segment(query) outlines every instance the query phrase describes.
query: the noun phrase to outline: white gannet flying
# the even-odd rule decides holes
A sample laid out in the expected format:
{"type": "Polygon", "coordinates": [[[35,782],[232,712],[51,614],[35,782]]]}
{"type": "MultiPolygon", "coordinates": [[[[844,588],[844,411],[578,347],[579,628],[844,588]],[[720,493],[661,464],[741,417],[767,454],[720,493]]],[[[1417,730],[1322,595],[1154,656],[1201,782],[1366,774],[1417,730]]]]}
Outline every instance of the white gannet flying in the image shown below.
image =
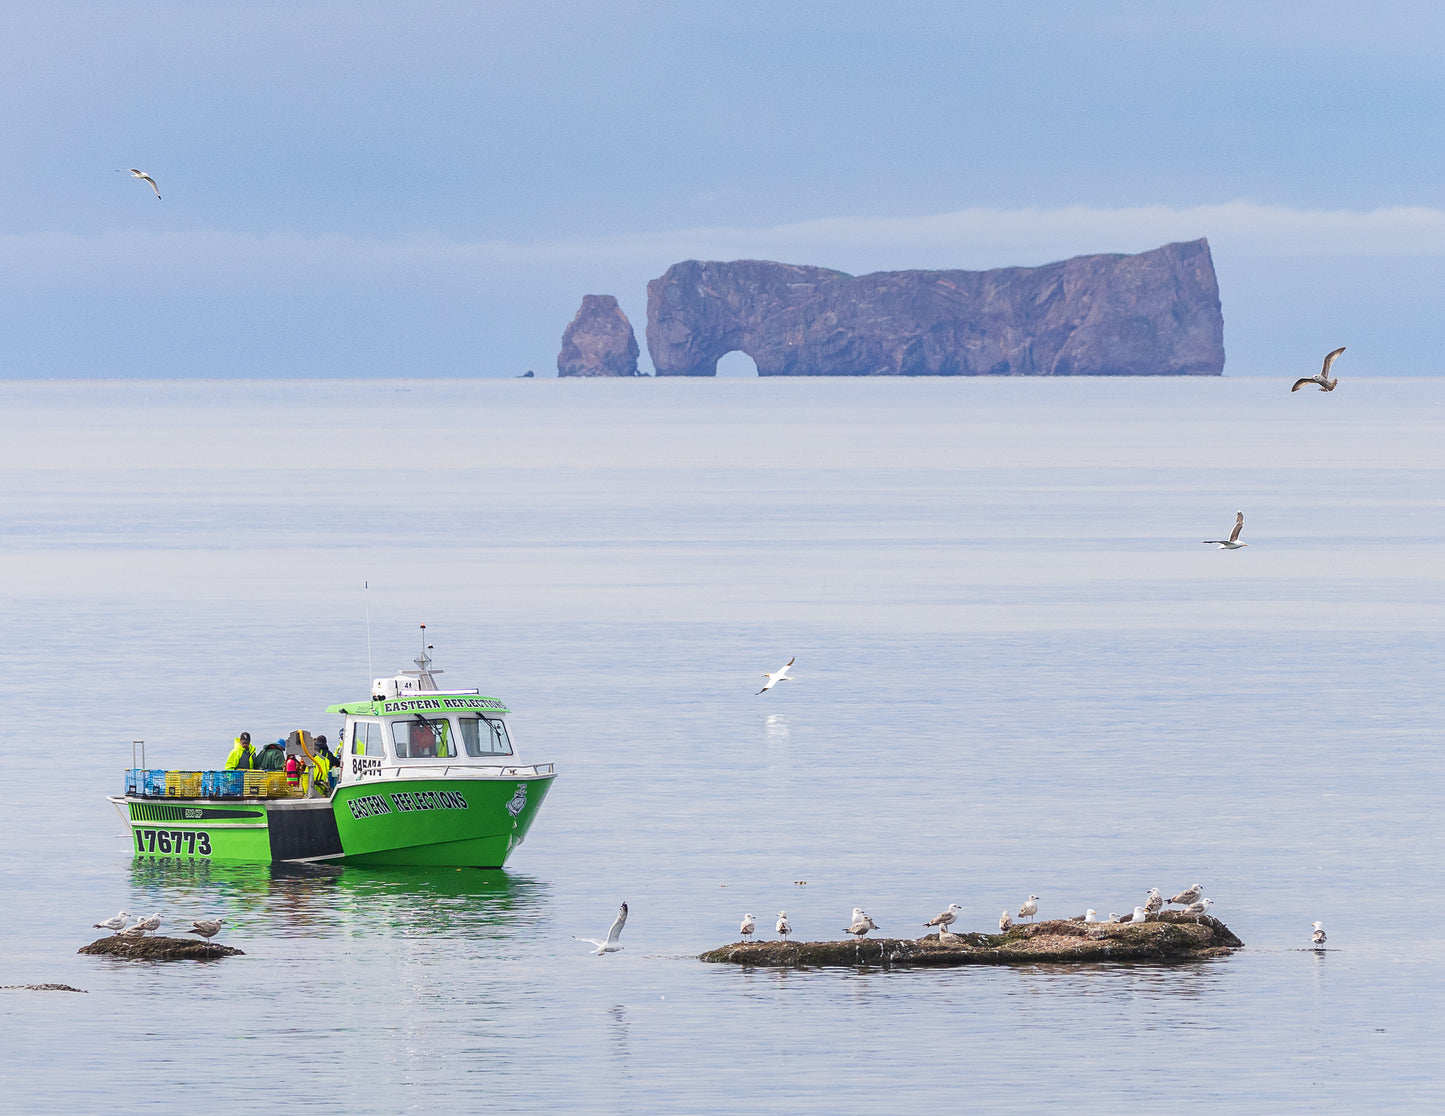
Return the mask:
{"type": "Polygon", "coordinates": [[[844,928],[844,932],[852,934],[860,941],[871,930],[879,929],[875,922],[860,908],[854,907],[850,925],[844,928]]]}
{"type": "Polygon", "coordinates": [[[961,906],[951,902],[946,910],[923,925],[927,927],[937,926],[942,934],[957,921],[957,916],[962,910],[961,906]]]}
{"type": "Polygon", "coordinates": [[[1164,905],[1164,901],[1158,887],[1149,889],[1145,905],[1146,913],[1153,914],[1159,912],[1164,905]]]}
{"type": "Polygon", "coordinates": [[[197,934],[209,939],[218,933],[224,920],[223,918],[219,917],[213,920],[196,920],[192,922],[191,928],[186,932],[197,934]]]}
{"type": "Polygon", "coordinates": [[[1189,888],[1175,895],[1169,900],[1169,904],[1173,905],[1177,904],[1187,906],[1196,902],[1203,896],[1202,884],[1196,883],[1189,888]]]}
{"type": "Polygon", "coordinates": [[[1321,921],[1315,921],[1313,925],[1312,942],[1315,947],[1319,947],[1324,946],[1327,940],[1327,936],[1325,932],[1321,921]]]}
{"type": "Polygon", "coordinates": [[[1245,514],[1241,510],[1236,512],[1236,521],[1228,540],[1203,540],[1204,544],[1211,544],[1223,549],[1236,549],[1244,547],[1249,544],[1237,541],[1242,529],[1245,514]]]}
{"type": "Polygon", "coordinates": [[[759,695],[768,691],[781,681],[792,680],[788,674],[788,671],[795,661],[795,656],[777,672],[763,675],[767,680],[762,688],[758,693],[759,695]]]}
{"type": "Polygon", "coordinates": [[[1296,381],[1291,389],[1292,393],[1307,384],[1318,384],[1320,391],[1329,392],[1334,390],[1338,381],[1329,379],[1328,375],[1333,362],[1345,351],[1345,347],[1341,347],[1326,355],[1321,372],[1314,377],[1302,378],[1296,381]]]}
{"type": "Polygon", "coordinates": [[[755,917],[751,914],[745,914],[740,925],[740,933],[744,939],[750,939],[756,928],[755,917]]]}
{"type": "Polygon", "coordinates": [[[592,952],[595,956],[618,951],[624,948],[617,943],[626,922],[628,914],[628,904],[624,901],[620,906],[618,916],[611,926],[605,940],[601,940],[582,938],[574,935],[574,940],[583,941],[599,947],[592,952]]]}
{"type": "Polygon", "coordinates": [[[1001,915],[998,924],[1000,932],[1007,932],[1012,926],[1012,920],[1007,910],[1004,910],[1001,915]]]}
{"type": "Polygon", "coordinates": [[[1194,903],[1186,907],[1182,913],[1187,916],[1200,916],[1205,915],[1212,904],[1212,899],[1205,897],[1194,903]]]}
{"type": "Polygon", "coordinates": [[[128,171],[132,177],[144,181],[149,184],[159,201],[161,197],[158,187],[154,179],[143,171],[133,168],[128,171]]]}
{"type": "Polygon", "coordinates": [[[1031,922],[1037,914],[1039,897],[1035,895],[1030,895],[1026,901],[1021,906],[1018,913],[1019,919],[1028,918],[1031,922]]]}
{"type": "Polygon", "coordinates": [[[128,912],[122,910],[115,916],[105,921],[94,924],[94,928],[100,928],[109,929],[116,933],[118,933],[126,928],[130,916],[128,912]]]}
{"type": "Polygon", "coordinates": [[[786,911],[780,911],[778,917],[776,925],[776,931],[781,939],[786,940],[788,936],[792,933],[792,928],[787,915],[786,911]]]}

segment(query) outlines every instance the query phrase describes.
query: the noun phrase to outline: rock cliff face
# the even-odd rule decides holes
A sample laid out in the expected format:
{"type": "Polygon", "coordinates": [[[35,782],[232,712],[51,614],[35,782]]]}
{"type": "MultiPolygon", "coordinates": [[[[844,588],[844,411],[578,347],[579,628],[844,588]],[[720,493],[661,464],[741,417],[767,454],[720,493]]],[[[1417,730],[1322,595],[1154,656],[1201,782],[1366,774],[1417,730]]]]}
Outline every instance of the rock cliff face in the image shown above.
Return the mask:
{"type": "Polygon", "coordinates": [[[750,356],[763,376],[848,375],[1221,375],[1224,361],[1222,313],[1208,243],[1203,238],[1134,255],[1091,255],[1038,267],[983,271],[888,271],[856,277],[832,270],[762,261],[681,262],[648,284],[647,344],[658,375],[712,376],[720,357],[738,349],[750,356]]]}
{"type": "Polygon", "coordinates": [[[638,376],[639,349],[631,324],[613,295],[585,295],[577,314],[564,332],[557,364],[559,376],[638,376]]]}

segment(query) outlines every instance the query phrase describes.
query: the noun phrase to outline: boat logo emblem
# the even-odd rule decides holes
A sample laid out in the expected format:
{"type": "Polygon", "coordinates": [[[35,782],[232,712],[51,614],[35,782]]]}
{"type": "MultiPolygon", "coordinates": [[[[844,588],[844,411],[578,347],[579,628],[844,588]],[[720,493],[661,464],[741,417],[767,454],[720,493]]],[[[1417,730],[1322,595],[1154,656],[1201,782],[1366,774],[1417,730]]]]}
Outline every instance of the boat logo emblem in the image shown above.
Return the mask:
{"type": "Polygon", "coordinates": [[[519,783],[516,792],[506,805],[507,812],[515,819],[525,807],[527,803],[527,783],[519,783]]]}

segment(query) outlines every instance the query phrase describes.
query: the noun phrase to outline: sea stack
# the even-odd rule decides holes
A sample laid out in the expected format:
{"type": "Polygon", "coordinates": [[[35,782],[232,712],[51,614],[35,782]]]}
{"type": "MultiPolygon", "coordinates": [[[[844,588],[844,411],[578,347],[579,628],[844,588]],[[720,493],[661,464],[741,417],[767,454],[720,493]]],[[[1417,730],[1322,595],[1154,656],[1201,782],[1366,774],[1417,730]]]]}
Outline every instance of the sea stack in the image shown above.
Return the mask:
{"type": "Polygon", "coordinates": [[[638,360],[640,350],[631,324],[613,295],[584,295],[578,312],[564,332],[557,364],[559,377],[586,376],[635,377],[639,375],[638,360]]]}
{"type": "Polygon", "coordinates": [[[1208,243],[1202,239],[1135,254],[1088,255],[1039,267],[970,271],[899,271],[856,276],[822,268],[753,260],[677,263],[648,285],[647,343],[658,376],[714,376],[719,357],[738,349],[752,358],[760,376],[1015,375],[1221,375],[1224,361],[1222,311],[1208,243]]]}

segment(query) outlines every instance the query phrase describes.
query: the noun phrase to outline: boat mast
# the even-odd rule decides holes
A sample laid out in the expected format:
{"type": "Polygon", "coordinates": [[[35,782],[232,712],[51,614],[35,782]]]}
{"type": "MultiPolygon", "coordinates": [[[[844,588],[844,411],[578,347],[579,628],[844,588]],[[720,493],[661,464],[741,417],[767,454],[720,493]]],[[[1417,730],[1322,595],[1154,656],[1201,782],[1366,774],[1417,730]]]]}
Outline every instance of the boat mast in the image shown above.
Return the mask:
{"type": "Polygon", "coordinates": [[[414,661],[419,669],[414,671],[410,670],[398,672],[404,676],[412,676],[418,678],[418,691],[438,691],[439,687],[432,675],[446,672],[439,668],[433,670],[431,666],[432,660],[428,653],[434,646],[427,643],[425,634],[426,626],[423,622],[420,626],[422,645],[421,653],[414,661]]]}

